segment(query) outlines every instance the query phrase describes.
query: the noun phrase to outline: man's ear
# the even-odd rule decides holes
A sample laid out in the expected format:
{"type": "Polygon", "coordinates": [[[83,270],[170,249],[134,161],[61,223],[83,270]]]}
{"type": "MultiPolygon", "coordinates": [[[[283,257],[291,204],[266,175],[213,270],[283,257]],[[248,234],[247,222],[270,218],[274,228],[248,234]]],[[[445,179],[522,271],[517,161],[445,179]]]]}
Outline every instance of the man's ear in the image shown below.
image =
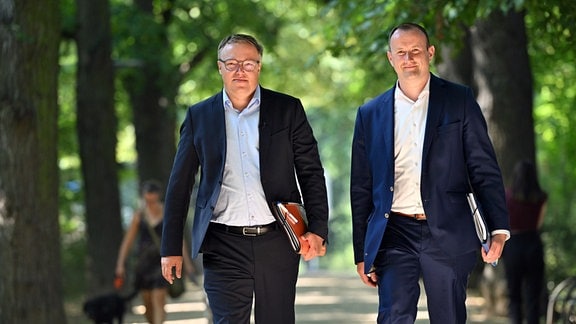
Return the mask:
{"type": "Polygon", "coordinates": [[[434,57],[435,53],[435,49],[434,45],[430,45],[428,48],[429,60],[430,63],[434,57]]]}

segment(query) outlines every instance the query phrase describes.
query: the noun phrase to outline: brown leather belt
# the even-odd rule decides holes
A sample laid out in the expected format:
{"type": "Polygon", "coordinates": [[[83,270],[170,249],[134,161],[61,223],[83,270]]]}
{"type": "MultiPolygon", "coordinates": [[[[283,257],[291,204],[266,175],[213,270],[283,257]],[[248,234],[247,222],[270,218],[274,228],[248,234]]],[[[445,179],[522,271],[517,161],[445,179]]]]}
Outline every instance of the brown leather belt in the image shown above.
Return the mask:
{"type": "Polygon", "coordinates": [[[223,232],[239,235],[248,236],[260,236],[277,229],[277,222],[270,223],[270,224],[254,226],[229,226],[224,224],[212,222],[210,224],[211,228],[218,231],[223,232]]]}
{"type": "Polygon", "coordinates": [[[405,217],[412,218],[412,219],[420,221],[425,220],[427,219],[425,214],[421,213],[422,214],[407,214],[396,212],[393,211],[392,214],[405,217]]]}

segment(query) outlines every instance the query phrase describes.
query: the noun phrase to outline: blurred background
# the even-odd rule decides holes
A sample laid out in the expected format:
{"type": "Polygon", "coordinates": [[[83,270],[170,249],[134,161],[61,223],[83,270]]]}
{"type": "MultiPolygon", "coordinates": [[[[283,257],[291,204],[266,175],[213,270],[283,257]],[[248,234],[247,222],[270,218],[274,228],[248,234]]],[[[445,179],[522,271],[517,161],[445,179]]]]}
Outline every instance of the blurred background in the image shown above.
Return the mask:
{"type": "MultiPolygon", "coordinates": [[[[576,2],[569,0],[462,1],[346,0],[303,1],[295,0],[75,0],[0,0],[0,219],[0,323],[66,323],[65,304],[81,304],[86,297],[111,290],[119,242],[138,202],[138,185],[152,178],[166,184],[176,148],[179,127],[187,107],[221,90],[222,86],[216,63],[218,42],[230,33],[252,33],[264,46],[261,85],[301,98],[317,138],[328,183],[330,203],[330,242],[328,255],[302,267],[304,272],[310,270],[354,274],[348,185],[352,132],[357,106],[395,85],[396,77],[386,58],[388,31],[405,20],[423,24],[437,50],[432,69],[438,76],[473,87],[487,120],[489,129],[507,185],[515,162],[526,158],[536,163],[541,185],[550,194],[542,235],[545,245],[546,279],[549,291],[564,278],[575,275],[576,231],[576,117],[572,111],[576,103],[576,49],[574,45],[576,2]]],[[[481,284],[502,287],[503,270],[493,270],[489,281],[481,263],[471,281],[471,289],[482,291],[481,284]]],[[[489,289],[486,298],[495,298],[491,311],[504,313],[505,291],[489,289]]]]}

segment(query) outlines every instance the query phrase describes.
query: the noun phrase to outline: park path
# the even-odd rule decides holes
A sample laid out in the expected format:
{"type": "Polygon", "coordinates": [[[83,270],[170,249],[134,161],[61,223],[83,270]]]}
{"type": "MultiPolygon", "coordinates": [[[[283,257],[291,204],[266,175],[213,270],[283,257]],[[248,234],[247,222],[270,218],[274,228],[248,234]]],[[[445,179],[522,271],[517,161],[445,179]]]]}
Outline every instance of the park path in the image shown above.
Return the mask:
{"type": "MultiPolygon", "coordinates": [[[[296,307],[296,324],[374,324],[377,313],[377,294],[376,289],[365,286],[354,274],[338,274],[322,272],[309,272],[300,274],[297,286],[296,307]]],[[[204,292],[198,287],[187,281],[187,290],[184,295],[177,299],[170,300],[166,306],[167,314],[166,324],[211,324],[206,317],[209,313],[204,302],[204,292]]],[[[484,299],[470,293],[467,300],[468,310],[468,323],[502,324],[507,323],[507,319],[500,317],[488,317],[483,310],[484,299]]],[[[125,323],[134,324],[146,324],[139,298],[135,298],[132,302],[132,308],[125,318],[125,323]]],[[[421,296],[418,308],[417,324],[428,323],[425,296],[421,296]]]]}

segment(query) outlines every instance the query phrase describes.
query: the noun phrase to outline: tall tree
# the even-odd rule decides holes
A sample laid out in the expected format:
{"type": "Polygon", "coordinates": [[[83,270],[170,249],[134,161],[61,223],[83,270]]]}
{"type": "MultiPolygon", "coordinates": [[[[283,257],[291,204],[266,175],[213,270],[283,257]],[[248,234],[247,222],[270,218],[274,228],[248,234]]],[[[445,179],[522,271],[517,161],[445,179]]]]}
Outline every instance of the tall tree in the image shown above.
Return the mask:
{"type": "MultiPolygon", "coordinates": [[[[528,53],[528,45],[524,23],[525,11],[510,10],[504,12],[497,10],[490,13],[487,17],[477,20],[472,26],[465,29],[465,39],[468,40],[460,51],[459,58],[466,57],[470,60],[446,58],[445,66],[453,66],[448,70],[465,72],[461,75],[462,80],[470,76],[469,82],[476,90],[477,98],[489,125],[489,130],[506,184],[517,161],[526,158],[536,161],[533,113],[533,94],[532,73],[528,53]]],[[[506,293],[501,283],[505,281],[503,267],[493,268],[488,265],[483,265],[486,271],[492,274],[489,280],[483,280],[479,285],[486,300],[488,309],[494,313],[506,315],[506,293]]]]}
{"type": "Polygon", "coordinates": [[[155,17],[153,0],[135,0],[134,4],[135,8],[131,8],[141,30],[128,36],[134,40],[132,59],[136,59],[138,63],[138,68],[121,74],[124,87],[128,92],[132,109],[134,128],[136,137],[137,165],[137,173],[140,181],[154,179],[166,186],[172,164],[172,159],[175,153],[175,106],[174,102],[180,81],[180,75],[172,63],[171,46],[168,37],[168,29],[172,16],[172,1],[166,1],[166,6],[159,6],[162,12],[155,17]]]}
{"type": "Polygon", "coordinates": [[[89,292],[98,293],[111,287],[116,261],[117,251],[122,235],[120,211],[120,199],[118,181],[118,169],[116,161],[117,127],[117,120],[114,103],[114,75],[111,52],[110,12],[109,1],[77,0],[77,27],[76,38],[78,54],[77,85],[77,130],[84,183],[86,226],[88,238],[87,243],[88,256],[87,261],[89,292]]]}
{"type": "Polygon", "coordinates": [[[65,323],[61,291],[58,208],[57,125],[57,87],[60,10],[58,1],[26,0],[0,0],[0,103],[0,265],[0,323],[65,323]]]}
{"type": "Polygon", "coordinates": [[[478,20],[471,28],[471,45],[473,56],[473,73],[478,89],[477,97],[490,125],[489,130],[507,184],[517,160],[527,158],[532,161],[536,160],[533,112],[533,84],[532,71],[528,54],[528,44],[524,22],[525,16],[525,11],[509,10],[505,12],[495,10],[487,18],[478,20]]]}
{"type": "Polygon", "coordinates": [[[533,113],[533,84],[532,71],[529,58],[525,22],[525,11],[509,10],[505,12],[496,9],[486,17],[478,19],[470,26],[462,25],[462,41],[457,44],[453,43],[441,44],[442,52],[442,62],[438,66],[439,73],[446,78],[472,86],[477,94],[478,101],[489,124],[489,129],[501,167],[505,176],[511,174],[515,163],[519,160],[525,158],[536,161],[533,113]]]}

